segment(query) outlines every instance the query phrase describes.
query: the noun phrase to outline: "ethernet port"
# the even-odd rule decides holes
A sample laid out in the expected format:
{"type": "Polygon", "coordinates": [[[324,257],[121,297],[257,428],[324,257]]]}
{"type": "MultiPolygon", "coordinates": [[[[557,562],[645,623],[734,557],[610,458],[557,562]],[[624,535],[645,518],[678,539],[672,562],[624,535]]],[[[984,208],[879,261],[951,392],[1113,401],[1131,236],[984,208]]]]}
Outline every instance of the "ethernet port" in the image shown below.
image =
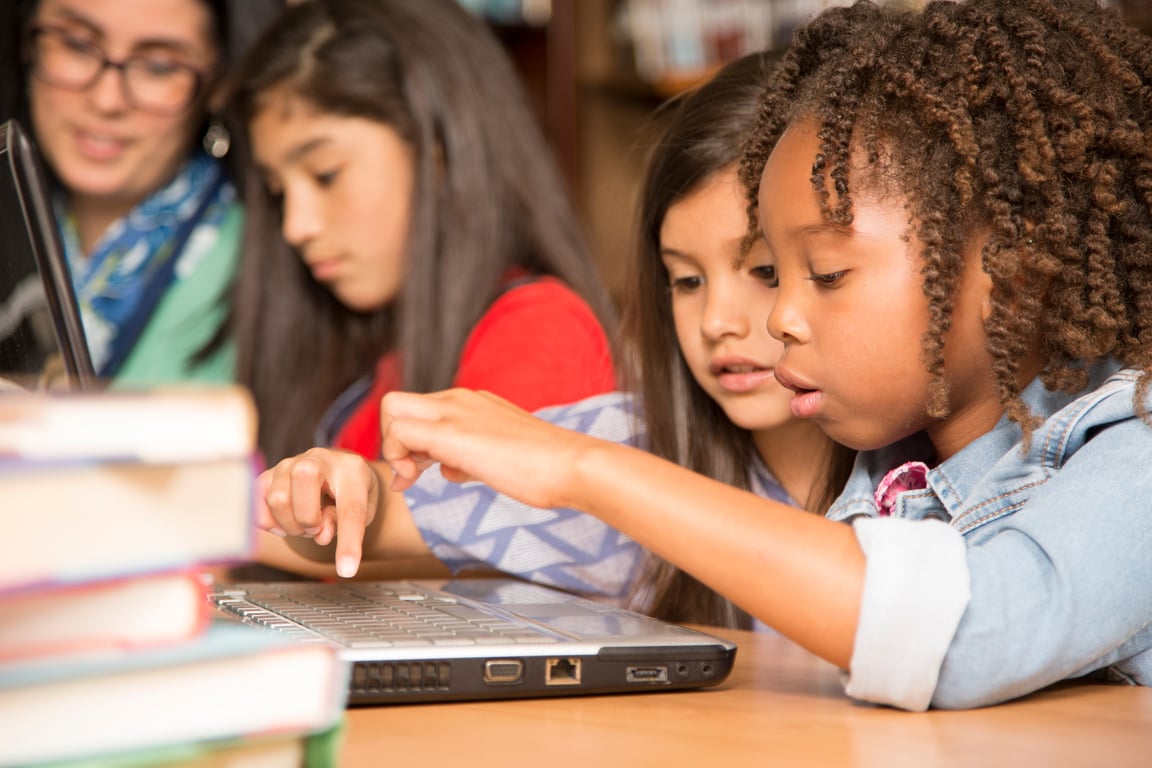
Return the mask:
{"type": "Polygon", "coordinates": [[[581,660],[574,658],[554,658],[546,660],[545,677],[546,685],[579,685],[581,681],[581,660]]]}

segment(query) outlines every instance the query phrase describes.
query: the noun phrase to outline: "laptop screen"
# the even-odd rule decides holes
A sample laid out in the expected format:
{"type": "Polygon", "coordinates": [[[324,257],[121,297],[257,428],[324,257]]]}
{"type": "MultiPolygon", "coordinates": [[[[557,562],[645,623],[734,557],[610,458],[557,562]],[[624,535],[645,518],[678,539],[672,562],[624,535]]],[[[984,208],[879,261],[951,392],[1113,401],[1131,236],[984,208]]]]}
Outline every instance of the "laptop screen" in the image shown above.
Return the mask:
{"type": "Polygon", "coordinates": [[[45,175],[28,136],[15,120],[0,124],[0,388],[13,385],[29,389],[57,388],[92,389],[96,382],[69,273],[52,212],[45,175]]]}

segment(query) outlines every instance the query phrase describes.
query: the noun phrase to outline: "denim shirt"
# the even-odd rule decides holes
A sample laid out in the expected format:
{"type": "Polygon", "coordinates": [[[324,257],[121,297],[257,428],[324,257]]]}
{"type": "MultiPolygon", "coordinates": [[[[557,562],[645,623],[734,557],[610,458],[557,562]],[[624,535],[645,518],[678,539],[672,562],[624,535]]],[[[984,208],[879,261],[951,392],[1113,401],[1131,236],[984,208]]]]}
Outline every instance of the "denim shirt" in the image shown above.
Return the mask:
{"type": "Polygon", "coordinates": [[[995,428],[928,472],[928,488],[901,493],[890,517],[879,518],[872,491],[886,472],[907,460],[931,458],[931,449],[920,435],[881,450],[861,453],[844,492],[828,514],[831,519],[852,522],[867,558],[865,588],[853,658],[847,676],[847,692],[856,698],[911,709],[976,707],[1018,697],[1055,682],[1096,672],[1113,680],[1152,686],[1152,429],[1136,415],[1133,398],[1139,372],[1112,367],[1094,372],[1092,385],[1079,397],[1049,392],[1038,379],[1023,392],[1023,399],[1043,421],[1025,447],[1018,426],[1004,418],[995,428]]]}

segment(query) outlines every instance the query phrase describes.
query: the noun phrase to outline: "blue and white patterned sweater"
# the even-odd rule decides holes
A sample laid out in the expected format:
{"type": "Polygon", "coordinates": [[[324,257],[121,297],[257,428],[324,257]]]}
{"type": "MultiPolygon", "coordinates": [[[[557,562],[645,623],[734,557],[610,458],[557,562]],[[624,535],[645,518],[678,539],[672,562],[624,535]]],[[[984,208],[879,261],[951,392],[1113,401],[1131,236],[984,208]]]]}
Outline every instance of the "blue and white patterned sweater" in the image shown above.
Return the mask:
{"type": "MultiPolygon", "coordinates": [[[[628,596],[643,560],[643,549],[632,540],[589,514],[570,509],[539,509],[522,504],[478,482],[459,484],[444,480],[437,465],[427,470],[405,496],[413,518],[431,551],[455,573],[474,568],[494,569],[517,577],[579,593],[614,598],[628,596]]],[[[553,424],[617,443],[643,448],[645,435],[633,396],[619,392],[605,394],[568,405],[539,410],[536,415],[553,424]]],[[[759,496],[795,504],[758,458],[750,470],[752,488],[759,496]]]]}

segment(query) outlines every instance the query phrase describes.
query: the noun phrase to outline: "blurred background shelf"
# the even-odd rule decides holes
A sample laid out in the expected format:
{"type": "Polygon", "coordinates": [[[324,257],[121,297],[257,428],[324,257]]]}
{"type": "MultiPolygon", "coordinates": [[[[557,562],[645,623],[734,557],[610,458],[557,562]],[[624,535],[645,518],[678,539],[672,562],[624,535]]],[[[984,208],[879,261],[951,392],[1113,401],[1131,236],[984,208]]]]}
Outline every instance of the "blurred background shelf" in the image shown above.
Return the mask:
{"type": "MultiPolygon", "coordinates": [[[[489,22],[509,51],[526,86],[531,103],[554,150],[601,270],[614,293],[619,294],[633,238],[632,215],[648,149],[661,126],[657,107],[668,98],[705,79],[726,62],[752,50],[786,48],[796,26],[828,6],[850,4],[850,0],[458,0],[489,22]]],[[[1152,0],[1107,0],[1143,31],[1152,33],[1152,0]]],[[[888,0],[897,4],[920,6],[924,0],[888,0]]]]}

